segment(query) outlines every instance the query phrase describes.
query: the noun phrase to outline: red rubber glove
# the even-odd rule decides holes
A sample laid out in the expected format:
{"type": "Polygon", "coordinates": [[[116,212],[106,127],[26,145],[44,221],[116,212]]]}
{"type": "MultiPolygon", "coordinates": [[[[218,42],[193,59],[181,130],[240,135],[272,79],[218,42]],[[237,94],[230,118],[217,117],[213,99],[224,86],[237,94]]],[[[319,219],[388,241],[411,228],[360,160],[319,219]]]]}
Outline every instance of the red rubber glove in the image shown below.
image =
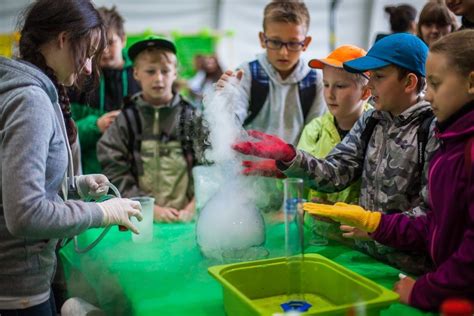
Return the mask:
{"type": "Polygon", "coordinates": [[[254,161],[242,161],[242,166],[246,168],[241,171],[245,175],[255,175],[268,177],[283,178],[287,177],[278,169],[276,165],[276,161],[272,159],[266,159],[268,160],[254,161]]]}
{"type": "Polygon", "coordinates": [[[246,141],[233,144],[232,147],[235,150],[243,154],[256,156],[262,158],[267,158],[275,160],[280,160],[286,162],[293,160],[296,155],[295,149],[290,145],[276,136],[272,135],[266,134],[262,132],[254,130],[249,130],[248,135],[257,139],[261,141],[254,142],[250,141],[246,141]]]}

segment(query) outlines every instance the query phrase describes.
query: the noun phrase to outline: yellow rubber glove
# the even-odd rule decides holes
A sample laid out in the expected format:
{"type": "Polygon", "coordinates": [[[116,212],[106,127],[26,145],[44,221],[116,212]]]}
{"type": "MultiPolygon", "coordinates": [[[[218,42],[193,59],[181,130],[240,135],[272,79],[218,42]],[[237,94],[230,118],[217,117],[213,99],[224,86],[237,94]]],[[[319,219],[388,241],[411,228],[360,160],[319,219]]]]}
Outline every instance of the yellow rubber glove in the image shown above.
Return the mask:
{"type": "Polygon", "coordinates": [[[311,214],[329,218],[338,222],[353,226],[362,230],[369,232],[369,233],[375,231],[379,225],[382,213],[378,212],[365,211],[361,206],[347,204],[345,203],[339,202],[333,205],[330,205],[314,203],[303,203],[303,209],[311,214]]]}

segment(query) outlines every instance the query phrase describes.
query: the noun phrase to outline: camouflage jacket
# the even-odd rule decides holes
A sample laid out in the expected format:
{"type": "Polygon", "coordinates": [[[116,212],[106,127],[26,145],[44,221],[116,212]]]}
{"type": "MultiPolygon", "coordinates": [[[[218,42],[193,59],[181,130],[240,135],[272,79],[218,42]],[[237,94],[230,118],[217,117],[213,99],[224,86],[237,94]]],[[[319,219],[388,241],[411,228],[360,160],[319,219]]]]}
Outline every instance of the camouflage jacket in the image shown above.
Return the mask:
{"type": "MultiPolygon", "coordinates": [[[[424,101],[420,101],[406,110],[398,116],[394,117],[388,112],[375,110],[367,112],[360,118],[346,137],[330,153],[325,159],[317,159],[303,151],[298,151],[294,160],[287,165],[279,162],[279,166],[287,176],[304,178],[311,187],[320,191],[331,192],[336,192],[344,189],[361,177],[361,189],[359,201],[359,205],[368,210],[390,213],[404,212],[414,215],[423,215],[427,204],[426,175],[429,160],[438,147],[438,143],[434,135],[434,119],[431,125],[428,141],[426,145],[424,165],[421,169],[417,158],[418,152],[417,133],[420,122],[420,114],[430,109],[430,104],[424,101]],[[371,115],[379,120],[367,144],[361,137],[366,125],[367,120],[371,115]]],[[[388,258],[385,254],[393,251],[380,245],[367,245],[371,243],[357,242],[361,247],[371,254],[406,270],[411,270],[410,263],[404,264],[395,259],[388,258]]],[[[416,272],[421,272],[415,267],[416,272]]],[[[422,261],[420,265],[426,264],[422,261]]]]}

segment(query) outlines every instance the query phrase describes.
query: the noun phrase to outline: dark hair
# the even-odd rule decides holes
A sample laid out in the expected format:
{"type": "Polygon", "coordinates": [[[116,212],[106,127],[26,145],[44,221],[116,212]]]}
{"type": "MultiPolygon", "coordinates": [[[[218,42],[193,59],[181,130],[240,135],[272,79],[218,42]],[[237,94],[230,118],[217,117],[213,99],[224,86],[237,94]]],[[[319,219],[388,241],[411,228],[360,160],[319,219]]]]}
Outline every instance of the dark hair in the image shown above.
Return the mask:
{"type": "Polygon", "coordinates": [[[447,35],[434,42],[430,48],[430,53],[444,54],[448,60],[450,66],[454,67],[460,74],[467,75],[474,70],[474,58],[471,57],[474,55],[474,29],[465,29],[467,30],[458,31],[447,35]]]}
{"type": "MultiPolygon", "coordinates": [[[[92,81],[97,83],[99,76],[99,64],[100,56],[105,47],[105,31],[102,20],[98,12],[89,0],[37,0],[26,9],[20,22],[22,26],[20,32],[19,50],[21,58],[39,67],[51,80],[58,91],[59,101],[65,122],[70,144],[75,143],[77,136],[77,129],[71,115],[69,100],[65,86],[59,83],[54,70],[47,65],[46,60],[40,51],[42,45],[56,39],[61,32],[66,32],[71,45],[71,50],[74,60],[75,72],[79,75],[91,49],[91,39],[94,32],[99,32],[100,40],[92,64],[92,81]]],[[[78,81],[83,84],[85,78],[81,76],[78,81]]]]}
{"type": "Polygon", "coordinates": [[[415,75],[417,79],[417,85],[416,90],[419,95],[423,90],[424,90],[426,85],[426,81],[425,77],[415,73],[414,72],[402,67],[395,65],[394,65],[398,72],[398,80],[400,81],[410,74],[411,73],[415,75]]]}
{"type": "Polygon", "coordinates": [[[417,28],[417,34],[419,38],[423,40],[421,30],[421,25],[435,24],[441,26],[451,26],[451,32],[455,31],[459,27],[455,16],[447,7],[444,2],[430,1],[424,6],[420,13],[417,28]]]}
{"type": "Polygon", "coordinates": [[[265,32],[266,22],[278,22],[293,23],[298,25],[302,25],[306,28],[305,32],[309,30],[310,16],[306,5],[303,1],[293,0],[273,0],[271,3],[267,4],[264,10],[263,28],[265,32]]]}
{"type": "Polygon", "coordinates": [[[389,19],[392,32],[396,33],[405,32],[409,31],[411,23],[415,21],[417,14],[417,10],[413,6],[406,4],[395,6],[387,6],[384,8],[385,12],[389,14],[389,19]]]}
{"type": "Polygon", "coordinates": [[[124,18],[120,15],[116,9],[116,6],[112,6],[110,9],[105,7],[102,7],[98,8],[98,10],[104,22],[104,23],[108,33],[112,29],[116,31],[118,35],[122,38],[125,36],[124,23],[124,18]]]}

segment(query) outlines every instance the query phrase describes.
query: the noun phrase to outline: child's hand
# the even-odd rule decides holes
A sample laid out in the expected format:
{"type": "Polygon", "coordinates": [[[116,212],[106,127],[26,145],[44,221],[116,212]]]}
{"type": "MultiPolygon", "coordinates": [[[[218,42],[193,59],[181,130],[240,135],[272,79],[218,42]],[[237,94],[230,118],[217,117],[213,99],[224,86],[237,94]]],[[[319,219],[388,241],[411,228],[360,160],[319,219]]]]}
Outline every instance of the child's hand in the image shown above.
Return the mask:
{"type": "Polygon", "coordinates": [[[179,221],[184,222],[190,222],[194,219],[195,209],[195,198],[192,198],[190,202],[185,206],[185,208],[179,211],[179,221]]]}
{"type": "Polygon", "coordinates": [[[233,144],[232,148],[236,151],[246,155],[251,155],[262,158],[266,158],[276,160],[280,160],[286,162],[293,160],[296,155],[294,147],[286,143],[285,141],[274,135],[267,134],[256,130],[248,130],[247,132],[249,136],[255,139],[251,141],[241,141],[233,144]]]}
{"type": "Polygon", "coordinates": [[[154,205],[154,220],[160,222],[165,222],[169,223],[171,222],[175,222],[179,220],[179,211],[173,208],[167,207],[162,207],[158,205],[154,205]]]}
{"type": "Polygon", "coordinates": [[[338,202],[333,205],[329,205],[313,203],[304,203],[303,206],[304,210],[312,214],[327,217],[344,224],[356,227],[367,232],[374,232],[378,227],[380,223],[382,215],[380,212],[375,212],[367,211],[358,205],[354,205],[338,202]]]}
{"type": "Polygon", "coordinates": [[[409,299],[414,285],[416,281],[412,278],[408,277],[401,277],[400,281],[394,284],[393,290],[400,295],[400,302],[408,305],[409,303],[409,299]]]}
{"type": "Polygon", "coordinates": [[[188,210],[184,209],[179,211],[179,221],[184,222],[190,222],[193,220],[194,216],[194,211],[192,210],[188,210]]]}
{"type": "Polygon", "coordinates": [[[243,75],[243,70],[239,70],[234,73],[233,71],[229,70],[227,70],[227,71],[223,73],[219,79],[215,84],[216,90],[220,90],[224,88],[226,84],[230,81],[231,77],[235,77],[236,79],[240,81],[242,79],[243,75]]]}
{"type": "Polygon", "coordinates": [[[371,238],[368,234],[368,233],[352,226],[346,225],[341,225],[339,230],[343,231],[342,237],[346,238],[360,240],[371,240],[371,238]]]}
{"type": "Polygon", "coordinates": [[[112,124],[121,111],[119,110],[114,110],[116,111],[111,111],[101,116],[97,121],[97,125],[101,133],[104,133],[107,128],[112,124]]]}
{"type": "Polygon", "coordinates": [[[242,170],[242,174],[250,176],[253,175],[268,177],[280,178],[282,179],[287,177],[278,169],[276,165],[276,161],[272,159],[264,159],[266,160],[252,161],[246,160],[242,161],[242,166],[245,168],[242,170]]]}

